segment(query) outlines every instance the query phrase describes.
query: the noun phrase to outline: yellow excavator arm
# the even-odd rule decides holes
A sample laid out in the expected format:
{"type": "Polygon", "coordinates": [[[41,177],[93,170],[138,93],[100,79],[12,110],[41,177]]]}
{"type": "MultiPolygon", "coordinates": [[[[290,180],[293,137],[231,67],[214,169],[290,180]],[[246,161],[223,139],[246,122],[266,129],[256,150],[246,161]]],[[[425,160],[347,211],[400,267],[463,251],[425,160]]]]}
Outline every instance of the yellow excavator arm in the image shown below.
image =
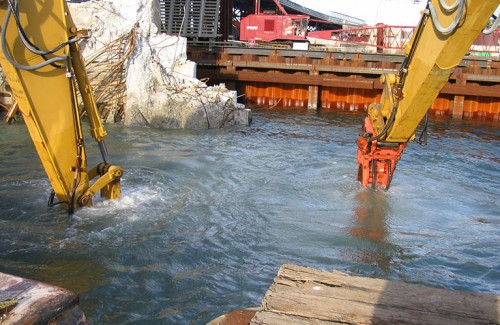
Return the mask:
{"type": "Polygon", "coordinates": [[[453,72],[487,24],[494,11],[500,4],[500,0],[430,0],[406,50],[406,55],[398,74],[387,74],[380,76],[384,87],[380,103],[370,105],[364,123],[363,132],[358,139],[358,173],[357,178],[366,188],[370,183],[373,188],[379,186],[389,188],[396,166],[408,142],[414,140],[416,129],[453,72]]]}
{"type": "Polygon", "coordinates": [[[120,178],[123,172],[122,168],[110,164],[104,140],[106,133],[102,124],[100,117],[80,54],[79,47],[80,34],[73,22],[65,0],[40,0],[34,1],[0,0],[1,41],[0,62],[39,156],[53,188],[53,193],[48,204],[63,204],[71,212],[78,207],[92,205],[92,196],[100,190],[102,196],[111,199],[120,197],[120,178]],[[92,137],[97,141],[102,157],[103,162],[89,170],[87,163],[82,125],[77,102],[77,86],[81,96],[90,127],[92,137]],[[54,195],[59,202],[54,203],[54,195]],[[89,182],[96,177],[95,183],[89,182]]]}

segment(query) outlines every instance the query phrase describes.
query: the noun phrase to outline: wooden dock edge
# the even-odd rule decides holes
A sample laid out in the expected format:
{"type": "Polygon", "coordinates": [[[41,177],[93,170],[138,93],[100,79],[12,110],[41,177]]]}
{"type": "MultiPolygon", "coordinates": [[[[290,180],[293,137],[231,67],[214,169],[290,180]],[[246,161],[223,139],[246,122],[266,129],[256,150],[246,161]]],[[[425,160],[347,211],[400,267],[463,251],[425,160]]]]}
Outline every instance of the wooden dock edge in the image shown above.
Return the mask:
{"type": "Polygon", "coordinates": [[[289,264],[281,265],[277,276],[265,295],[259,308],[251,310],[239,310],[223,315],[207,324],[212,325],[223,325],[227,324],[242,325],[301,324],[301,325],[346,324],[458,324],[500,324],[500,296],[488,294],[448,290],[401,282],[353,276],[337,271],[330,272],[289,264]]]}
{"type": "Polygon", "coordinates": [[[276,324],[440,324],[500,324],[500,297],[494,295],[479,293],[455,291],[393,281],[352,276],[336,271],[329,272],[288,264],[281,266],[277,276],[262,301],[262,306],[249,323],[253,325],[276,324]]]}

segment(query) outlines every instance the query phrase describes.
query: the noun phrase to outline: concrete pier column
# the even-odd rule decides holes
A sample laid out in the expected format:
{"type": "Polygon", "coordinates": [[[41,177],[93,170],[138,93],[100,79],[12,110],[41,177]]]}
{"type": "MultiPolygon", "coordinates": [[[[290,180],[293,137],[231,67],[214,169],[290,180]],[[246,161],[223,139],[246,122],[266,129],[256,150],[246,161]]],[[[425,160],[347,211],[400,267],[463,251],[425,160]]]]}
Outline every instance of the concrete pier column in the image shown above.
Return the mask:
{"type": "MultiPolygon", "coordinates": [[[[307,104],[308,109],[312,109],[316,110],[318,109],[319,95],[319,86],[309,86],[308,89],[308,106],[307,104]]],[[[318,76],[319,72],[316,70],[310,70],[310,75],[318,76]]]]}
{"type": "Polygon", "coordinates": [[[465,97],[460,95],[455,95],[454,98],[452,112],[452,118],[455,119],[461,119],[463,118],[464,108],[464,103],[465,97]]]}

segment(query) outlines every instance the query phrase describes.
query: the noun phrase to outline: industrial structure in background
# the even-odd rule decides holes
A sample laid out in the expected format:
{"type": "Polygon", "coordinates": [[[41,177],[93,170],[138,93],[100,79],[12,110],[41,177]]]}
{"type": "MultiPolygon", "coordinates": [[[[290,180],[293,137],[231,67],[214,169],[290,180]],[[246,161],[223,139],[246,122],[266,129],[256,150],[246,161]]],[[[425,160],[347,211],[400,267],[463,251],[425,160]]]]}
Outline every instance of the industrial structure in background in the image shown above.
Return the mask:
{"type": "Polygon", "coordinates": [[[255,46],[257,41],[287,41],[303,43],[307,42],[306,35],[307,35],[310,16],[301,14],[299,15],[288,14],[285,9],[278,0],[273,0],[278,10],[269,12],[261,11],[260,0],[255,1],[255,13],[242,18],[240,24],[240,40],[244,41],[248,41],[250,46],[255,46]]]}
{"type": "Polygon", "coordinates": [[[290,1],[285,1],[273,0],[274,4],[274,8],[262,9],[260,0],[255,1],[254,13],[241,18],[239,26],[239,40],[248,42],[249,46],[254,46],[259,42],[279,41],[284,42],[291,42],[294,48],[307,49],[308,39],[308,32],[315,30],[331,29],[333,28],[338,29],[346,25],[355,26],[364,25],[364,21],[346,15],[336,14],[336,16],[329,16],[298,5],[290,1]],[[289,8],[285,10],[285,5],[289,8]]]}
{"type": "MultiPolygon", "coordinates": [[[[415,26],[395,26],[380,24],[373,26],[367,26],[364,20],[337,12],[322,13],[308,8],[289,0],[158,0],[161,33],[162,32],[187,38],[190,45],[209,46],[227,46],[270,47],[266,42],[276,41],[276,48],[283,48],[278,42],[285,40],[298,43],[307,43],[312,45],[311,49],[331,51],[370,53],[403,54],[404,48],[412,36],[415,26]]],[[[482,35],[475,41],[470,50],[480,56],[500,56],[500,31],[496,30],[491,35],[482,35]]],[[[89,0],[67,0],[67,2],[84,2],[89,0]]],[[[305,49],[305,46],[296,46],[296,49],[305,49]]],[[[290,43],[289,49],[294,46],[290,43]]]]}
{"type": "Polygon", "coordinates": [[[305,41],[306,30],[340,29],[347,26],[362,26],[367,23],[360,19],[338,13],[324,14],[299,5],[291,1],[285,0],[259,0],[255,1],[235,0],[159,0],[160,4],[161,30],[166,33],[182,36],[188,38],[191,44],[202,44],[240,40],[247,41],[253,37],[257,38],[261,36],[254,34],[248,34],[253,28],[246,28],[253,25],[244,22],[245,19],[252,19],[266,25],[267,29],[261,31],[269,36],[265,39],[282,39],[284,36],[270,36],[274,34],[285,35],[285,30],[291,30],[299,20],[299,28],[284,39],[295,39],[305,41]],[[277,22],[282,22],[279,27],[277,22]],[[293,38],[292,34],[299,37],[293,38]],[[303,19],[307,20],[305,25],[303,19]]]}
{"type": "Polygon", "coordinates": [[[225,0],[160,0],[161,31],[169,34],[182,36],[192,40],[214,40],[220,37],[221,33],[220,19],[220,15],[222,15],[224,6],[221,6],[221,3],[229,2],[225,0]]]}
{"type": "MultiPolygon", "coordinates": [[[[308,49],[309,43],[316,50],[369,53],[404,54],[404,48],[411,38],[415,26],[392,26],[380,24],[373,26],[367,26],[364,20],[337,12],[322,13],[305,7],[288,0],[258,0],[254,1],[236,0],[159,0],[161,31],[168,34],[186,37],[190,45],[213,46],[233,46],[308,49]],[[274,42],[274,47],[268,42],[274,42]]],[[[500,34],[498,30],[489,35],[481,35],[471,47],[471,51],[485,55],[499,56],[499,46],[500,34]]]]}

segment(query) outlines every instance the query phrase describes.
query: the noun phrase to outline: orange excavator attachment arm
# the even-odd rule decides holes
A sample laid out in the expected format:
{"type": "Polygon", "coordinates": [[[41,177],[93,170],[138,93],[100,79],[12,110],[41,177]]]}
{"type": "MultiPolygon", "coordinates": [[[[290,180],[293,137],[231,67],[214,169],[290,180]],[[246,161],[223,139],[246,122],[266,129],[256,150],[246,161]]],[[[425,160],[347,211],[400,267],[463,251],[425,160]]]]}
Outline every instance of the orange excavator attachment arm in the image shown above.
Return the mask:
{"type": "Polygon", "coordinates": [[[500,0],[430,0],[406,50],[405,59],[396,75],[387,74],[380,77],[384,87],[380,103],[370,105],[367,116],[364,121],[363,131],[357,141],[358,149],[358,169],[357,178],[364,187],[381,187],[386,189],[390,186],[396,167],[408,142],[415,140],[415,131],[433,102],[473,43],[486,26],[490,18],[500,4],[500,0]]]}

